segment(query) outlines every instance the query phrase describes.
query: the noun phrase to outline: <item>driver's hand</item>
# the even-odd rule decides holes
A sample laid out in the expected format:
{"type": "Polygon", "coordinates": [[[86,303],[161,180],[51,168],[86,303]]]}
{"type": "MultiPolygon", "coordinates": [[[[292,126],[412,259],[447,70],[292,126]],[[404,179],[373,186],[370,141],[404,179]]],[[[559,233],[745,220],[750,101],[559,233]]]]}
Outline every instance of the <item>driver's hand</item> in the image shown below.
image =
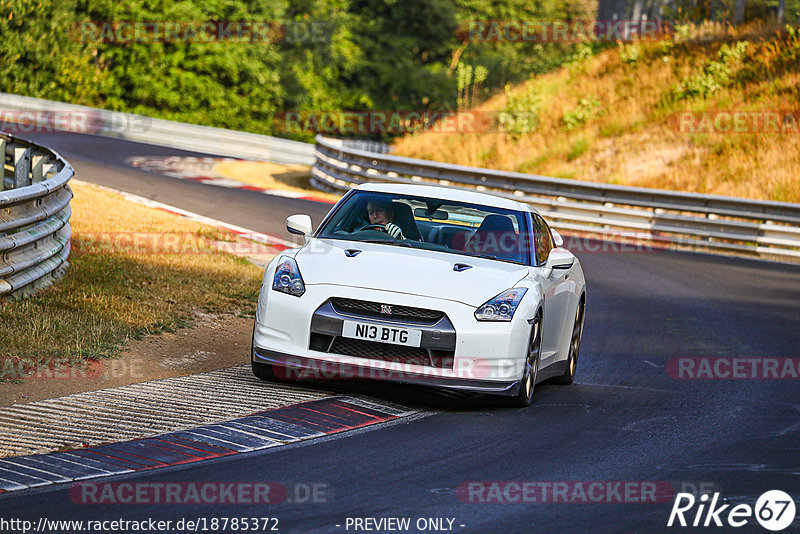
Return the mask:
{"type": "Polygon", "coordinates": [[[404,239],[401,229],[396,225],[392,223],[389,223],[385,225],[386,232],[391,236],[396,239],[404,239]]]}

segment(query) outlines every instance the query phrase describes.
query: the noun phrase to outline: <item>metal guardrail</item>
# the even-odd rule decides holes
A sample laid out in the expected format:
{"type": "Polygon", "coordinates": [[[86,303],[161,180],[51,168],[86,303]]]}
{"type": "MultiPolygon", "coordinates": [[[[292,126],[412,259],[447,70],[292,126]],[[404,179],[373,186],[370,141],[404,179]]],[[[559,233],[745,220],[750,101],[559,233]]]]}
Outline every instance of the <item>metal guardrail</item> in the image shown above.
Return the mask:
{"type": "Polygon", "coordinates": [[[22,297],[50,284],[62,276],[68,265],[67,260],[70,250],[70,229],[69,220],[71,213],[70,201],[73,195],[68,183],[74,172],[69,163],[56,153],[46,148],[0,132],[0,154],[3,158],[3,172],[0,181],[0,299],[22,297]]]}
{"type": "Polygon", "coordinates": [[[588,182],[463,166],[395,156],[364,149],[364,145],[345,140],[316,136],[316,160],[312,168],[311,184],[320,189],[340,192],[365,182],[418,183],[477,189],[531,204],[559,230],[616,236],[651,243],[671,245],[723,252],[741,253],[792,261],[800,261],[800,204],[755,200],[588,182]]]}
{"type": "Polygon", "coordinates": [[[250,133],[165,120],[126,113],[116,112],[5,93],[0,93],[0,121],[3,117],[3,112],[24,112],[25,115],[16,115],[27,124],[35,123],[49,127],[53,122],[53,115],[60,113],[70,115],[67,119],[66,130],[124,139],[137,142],[210,154],[268,161],[276,163],[313,165],[314,161],[314,145],[291,140],[250,133]]]}

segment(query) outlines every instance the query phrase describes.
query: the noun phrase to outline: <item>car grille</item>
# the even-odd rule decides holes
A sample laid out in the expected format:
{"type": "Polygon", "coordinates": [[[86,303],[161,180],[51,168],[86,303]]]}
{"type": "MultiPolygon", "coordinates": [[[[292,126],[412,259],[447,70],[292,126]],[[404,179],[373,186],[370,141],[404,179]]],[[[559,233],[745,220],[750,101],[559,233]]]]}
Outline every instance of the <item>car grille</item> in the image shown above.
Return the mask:
{"type": "Polygon", "coordinates": [[[397,305],[391,305],[391,314],[381,313],[382,308],[385,304],[374,302],[343,298],[333,297],[330,301],[335,310],[339,313],[367,317],[405,321],[410,322],[433,325],[446,315],[440,311],[397,305]]]}
{"type": "Polygon", "coordinates": [[[334,342],[329,352],[361,358],[376,360],[405,363],[417,365],[429,365],[430,363],[427,350],[417,347],[409,347],[338,337],[334,342]]]}
{"type": "Polygon", "coordinates": [[[348,338],[337,336],[331,341],[332,336],[312,333],[310,347],[313,350],[367,359],[448,369],[453,369],[453,361],[454,351],[432,350],[419,347],[410,347],[348,338]]]}

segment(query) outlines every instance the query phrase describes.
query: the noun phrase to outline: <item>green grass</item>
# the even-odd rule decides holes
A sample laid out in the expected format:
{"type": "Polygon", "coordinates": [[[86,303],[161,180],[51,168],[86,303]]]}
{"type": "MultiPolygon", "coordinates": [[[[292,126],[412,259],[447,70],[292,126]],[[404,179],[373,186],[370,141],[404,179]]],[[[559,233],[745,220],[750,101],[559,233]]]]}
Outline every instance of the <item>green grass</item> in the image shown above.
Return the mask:
{"type": "Polygon", "coordinates": [[[568,161],[572,161],[577,159],[585,153],[586,153],[589,148],[590,144],[589,140],[585,137],[580,137],[573,143],[567,156],[568,161]]]}
{"type": "Polygon", "coordinates": [[[29,299],[0,303],[0,359],[21,358],[37,361],[50,358],[72,362],[94,360],[115,355],[126,339],[172,331],[192,325],[196,312],[252,315],[260,286],[261,270],[242,258],[216,251],[205,241],[199,249],[202,253],[157,254],[116,247],[98,232],[116,233],[121,232],[172,233],[195,236],[199,239],[230,240],[233,236],[175,216],[133,204],[90,186],[75,186],[72,221],[74,250],[66,276],[50,288],[29,299]]]}

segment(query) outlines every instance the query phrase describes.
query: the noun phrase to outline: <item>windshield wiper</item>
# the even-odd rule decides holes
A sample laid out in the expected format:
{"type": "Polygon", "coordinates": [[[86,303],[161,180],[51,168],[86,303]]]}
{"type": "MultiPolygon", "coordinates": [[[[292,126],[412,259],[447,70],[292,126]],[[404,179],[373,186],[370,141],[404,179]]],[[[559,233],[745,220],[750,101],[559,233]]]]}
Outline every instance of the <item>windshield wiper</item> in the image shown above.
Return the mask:
{"type": "Polygon", "coordinates": [[[495,255],[487,254],[480,254],[471,256],[476,256],[480,258],[496,260],[497,261],[502,261],[522,265],[526,265],[524,262],[516,260],[505,258],[499,257],[495,255]]]}
{"type": "Polygon", "coordinates": [[[363,240],[359,240],[357,241],[371,243],[384,244],[404,247],[411,248],[412,246],[408,243],[402,241],[398,241],[389,239],[367,239],[363,240]]]}

